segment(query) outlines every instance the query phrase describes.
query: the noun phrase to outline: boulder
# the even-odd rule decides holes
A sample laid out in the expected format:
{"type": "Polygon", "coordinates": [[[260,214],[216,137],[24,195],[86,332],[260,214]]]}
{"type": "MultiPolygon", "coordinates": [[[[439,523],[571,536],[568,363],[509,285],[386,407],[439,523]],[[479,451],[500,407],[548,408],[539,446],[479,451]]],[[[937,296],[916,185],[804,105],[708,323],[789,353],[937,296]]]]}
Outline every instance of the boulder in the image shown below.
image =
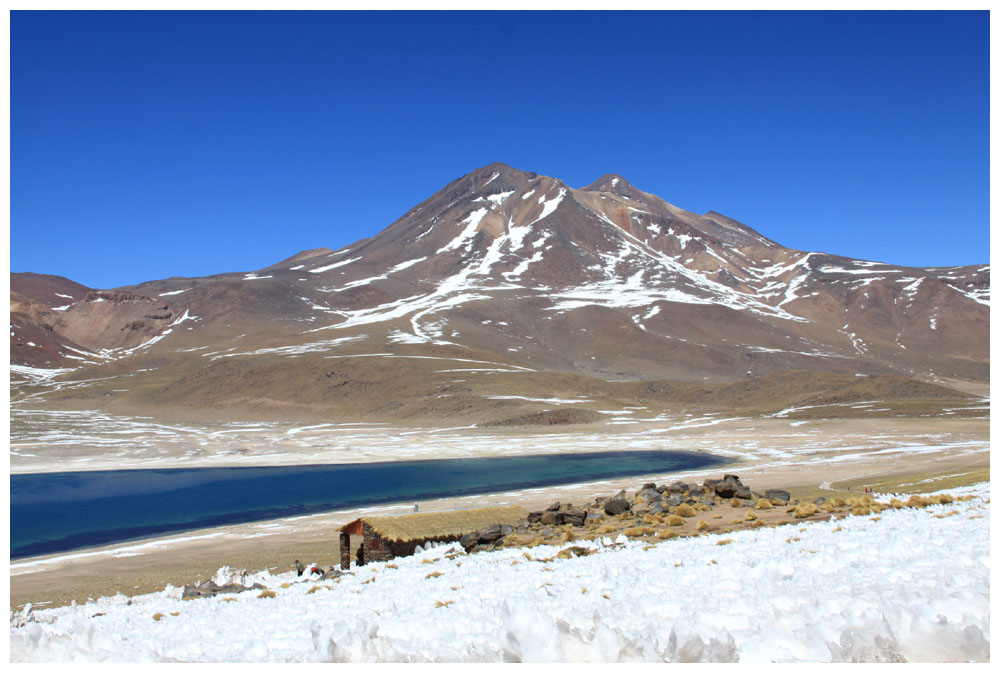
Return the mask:
{"type": "Polygon", "coordinates": [[[686,484],[685,482],[677,481],[670,485],[669,489],[671,493],[683,494],[689,491],[694,490],[694,486],[686,484]]]}
{"type": "Polygon", "coordinates": [[[540,523],[547,525],[561,525],[563,522],[565,514],[562,512],[546,510],[548,511],[543,512],[540,519],[540,523]]]}
{"type": "Polygon", "coordinates": [[[716,484],[714,489],[717,496],[727,499],[734,497],[737,492],[741,489],[741,485],[734,481],[723,481],[716,484]]]}
{"type": "Polygon", "coordinates": [[[474,532],[465,534],[461,537],[460,542],[461,546],[467,551],[471,550],[474,547],[478,544],[479,539],[478,532],[474,532]]]}
{"type": "Polygon", "coordinates": [[[716,486],[721,482],[721,480],[715,479],[705,479],[703,483],[703,488],[709,490],[714,490],[716,486]]]}
{"type": "Polygon", "coordinates": [[[664,505],[661,501],[657,501],[650,506],[649,513],[652,514],[658,514],[662,513],[666,511],[666,507],[664,505]]]}
{"type": "Polygon", "coordinates": [[[560,507],[560,503],[559,502],[555,502],[548,507],[547,506],[546,511],[559,511],[560,507]]]}
{"type": "Polygon", "coordinates": [[[491,543],[499,539],[503,536],[500,525],[495,524],[477,531],[480,543],[491,543]]]}
{"type": "Polygon", "coordinates": [[[790,494],[788,491],[781,489],[766,489],[763,497],[773,500],[778,500],[787,503],[790,499],[790,494]]]}
{"type": "Polygon", "coordinates": [[[636,503],[652,503],[660,500],[661,494],[655,489],[644,488],[636,495],[635,500],[636,503]]]}
{"type": "Polygon", "coordinates": [[[745,500],[749,500],[753,497],[750,489],[745,487],[740,487],[734,492],[734,497],[745,500]]]}
{"type": "Polygon", "coordinates": [[[527,522],[530,523],[539,523],[544,512],[538,511],[528,513],[527,522]]]}
{"type": "Polygon", "coordinates": [[[734,474],[725,474],[722,481],[731,481],[741,483],[739,476],[734,474]]]}
{"type": "Polygon", "coordinates": [[[587,519],[587,512],[582,510],[572,509],[574,510],[568,510],[563,513],[563,523],[567,524],[571,524],[579,527],[584,526],[587,519]]]}
{"type": "Polygon", "coordinates": [[[672,507],[679,505],[683,503],[685,499],[680,494],[674,493],[666,499],[666,504],[672,507]]]}
{"type": "Polygon", "coordinates": [[[651,482],[644,484],[640,490],[657,490],[657,485],[654,483],[651,482]]]}
{"type": "Polygon", "coordinates": [[[501,537],[505,537],[513,533],[515,529],[514,526],[506,524],[500,524],[499,528],[500,528],[501,537]]]}
{"type": "Polygon", "coordinates": [[[630,510],[631,506],[624,497],[615,497],[604,503],[604,510],[606,514],[613,516],[617,516],[630,510]]]}

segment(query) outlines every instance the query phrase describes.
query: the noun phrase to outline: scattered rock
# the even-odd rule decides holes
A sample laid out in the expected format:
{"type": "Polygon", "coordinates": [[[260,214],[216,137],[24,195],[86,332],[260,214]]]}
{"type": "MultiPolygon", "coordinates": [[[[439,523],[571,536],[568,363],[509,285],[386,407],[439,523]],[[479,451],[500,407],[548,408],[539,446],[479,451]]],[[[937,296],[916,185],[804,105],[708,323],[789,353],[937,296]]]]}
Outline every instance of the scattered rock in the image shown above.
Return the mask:
{"type": "Polygon", "coordinates": [[[606,514],[613,516],[617,516],[623,513],[631,510],[631,506],[625,498],[616,496],[616,497],[604,503],[604,510],[606,514]]]}
{"type": "Polygon", "coordinates": [[[788,491],[780,489],[767,489],[764,494],[765,497],[771,500],[778,500],[785,503],[788,503],[790,499],[790,494],[788,491]]]}
{"type": "Polygon", "coordinates": [[[564,520],[565,514],[561,512],[549,510],[547,510],[541,513],[540,523],[546,525],[561,525],[564,520]]]}

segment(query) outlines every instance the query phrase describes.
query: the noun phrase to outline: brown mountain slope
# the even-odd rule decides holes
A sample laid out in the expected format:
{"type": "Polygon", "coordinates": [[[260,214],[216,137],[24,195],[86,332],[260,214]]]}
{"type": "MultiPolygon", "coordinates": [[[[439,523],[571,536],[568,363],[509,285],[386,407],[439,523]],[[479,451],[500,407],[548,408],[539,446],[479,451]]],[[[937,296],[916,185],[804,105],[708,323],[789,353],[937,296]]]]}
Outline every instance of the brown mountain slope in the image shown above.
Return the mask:
{"type": "MultiPolygon", "coordinates": [[[[301,414],[327,418],[339,408],[346,418],[382,414],[396,419],[473,418],[486,423],[544,410],[514,396],[537,398],[597,395],[593,403],[624,403],[662,394],[639,389],[651,382],[682,395],[670,402],[707,404],[714,397],[739,407],[773,414],[813,398],[814,407],[907,395],[908,383],[890,384],[887,375],[931,383],[945,379],[982,387],[989,379],[989,265],[921,269],[788,249],[736,220],[712,211],[698,216],[609,174],[579,190],[552,178],[493,163],[452,181],[374,236],[335,251],[317,247],[255,272],[225,273],[202,278],[170,278],[83,297],[50,322],[53,333],[101,352],[103,358],[63,378],[93,380],[110,371],[118,391],[104,401],[136,411],[169,408],[226,413],[301,414]],[[138,372],[147,357],[162,363],[155,373],[138,372]],[[731,384],[737,387],[698,393],[699,384],[731,384]],[[495,389],[468,382],[469,378],[492,377],[495,389]],[[473,387],[474,393],[440,391],[452,385],[473,387]],[[771,406],[752,387],[770,387],[771,406]],[[849,383],[830,384],[827,377],[847,377],[849,383]],[[331,370],[349,377],[331,382],[331,370]],[[506,371],[459,373],[474,368],[506,371]],[[633,382],[637,390],[612,386],[633,382]]],[[[85,385],[72,391],[82,403],[85,385]]]]}

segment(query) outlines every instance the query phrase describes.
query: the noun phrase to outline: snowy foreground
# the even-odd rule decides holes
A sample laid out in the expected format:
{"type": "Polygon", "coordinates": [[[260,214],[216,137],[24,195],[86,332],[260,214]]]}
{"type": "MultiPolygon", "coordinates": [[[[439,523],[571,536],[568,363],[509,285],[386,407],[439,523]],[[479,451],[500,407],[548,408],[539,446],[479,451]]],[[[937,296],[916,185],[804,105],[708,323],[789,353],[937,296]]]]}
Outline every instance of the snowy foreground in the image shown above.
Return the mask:
{"type": "MultiPolygon", "coordinates": [[[[566,543],[594,549],[595,555],[564,559],[553,558],[561,548],[544,546],[465,556],[457,546],[437,546],[391,564],[372,563],[335,582],[316,582],[290,574],[247,576],[272,588],[273,598],[254,591],[226,597],[182,601],[177,587],[129,600],[121,595],[78,606],[11,615],[11,661],[741,661],[989,661],[989,488],[987,484],[946,492],[977,495],[973,500],[918,509],[886,510],[880,520],[867,516],[647,544],[624,539],[566,543]]],[[[222,584],[237,575],[224,567],[215,579],[222,584]]]]}

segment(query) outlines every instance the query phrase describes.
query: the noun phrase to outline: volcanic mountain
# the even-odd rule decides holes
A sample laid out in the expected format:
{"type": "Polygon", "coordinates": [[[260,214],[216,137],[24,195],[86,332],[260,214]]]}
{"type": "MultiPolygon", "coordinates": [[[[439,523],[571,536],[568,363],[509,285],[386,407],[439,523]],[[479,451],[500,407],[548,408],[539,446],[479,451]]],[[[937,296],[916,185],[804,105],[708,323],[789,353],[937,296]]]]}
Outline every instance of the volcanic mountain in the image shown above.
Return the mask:
{"type": "Polygon", "coordinates": [[[809,396],[859,386],[860,376],[904,384],[909,396],[945,396],[933,381],[980,392],[987,388],[989,365],[989,266],[914,268],[789,249],[735,220],[712,211],[699,216],[634,187],[619,175],[606,175],[582,189],[498,163],[475,170],[445,186],[375,236],[338,250],[306,250],[264,269],[199,278],[170,278],[107,291],[61,285],[65,291],[24,290],[34,274],[12,274],[12,361],[15,377],[64,382],[49,402],[111,409],[285,417],[502,420],[541,411],[578,409],[573,400],[649,401],[668,388],[675,398],[746,389],[748,379],[789,386],[788,377],[811,381],[809,396]],[[37,354],[25,344],[42,330],[52,338],[37,354]]]}

